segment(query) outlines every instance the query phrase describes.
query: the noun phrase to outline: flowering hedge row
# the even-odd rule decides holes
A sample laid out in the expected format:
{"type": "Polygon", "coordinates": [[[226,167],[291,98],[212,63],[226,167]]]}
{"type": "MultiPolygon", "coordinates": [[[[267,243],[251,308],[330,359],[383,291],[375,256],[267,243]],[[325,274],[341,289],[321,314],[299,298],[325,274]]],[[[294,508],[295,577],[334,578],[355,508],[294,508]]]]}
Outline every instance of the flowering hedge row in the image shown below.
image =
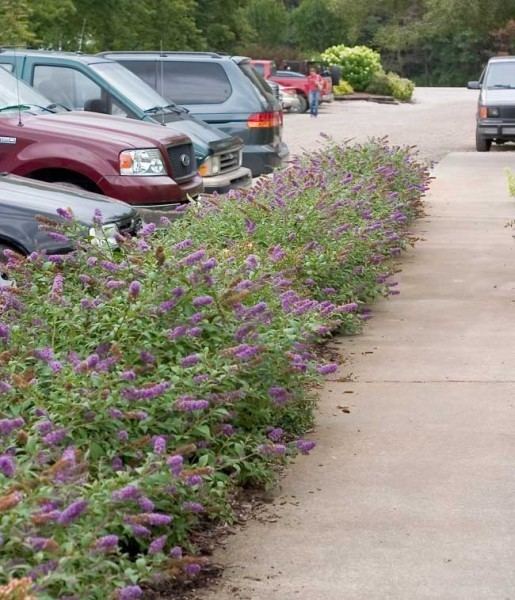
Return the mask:
{"type": "MultiPolygon", "coordinates": [[[[32,255],[26,260],[9,256],[18,288],[0,293],[0,584],[31,586],[37,599],[128,599],[144,597],[140,585],[157,577],[194,577],[203,566],[188,538],[193,530],[219,518],[230,519],[229,495],[236,485],[270,482],[276,461],[310,450],[314,444],[299,437],[312,420],[313,399],[307,384],[336,369],[317,358],[316,347],[334,331],[355,332],[366,315],[363,305],[395,288],[386,282],[393,261],[407,241],[406,225],[417,215],[428,177],[411,152],[378,141],[355,147],[329,145],[247,191],[193,205],[174,224],[145,225],[137,239],[119,238],[120,250],[78,242],[77,252],[67,256],[32,255]]],[[[54,236],[71,236],[76,226],[65,208],[54,236]]]]}

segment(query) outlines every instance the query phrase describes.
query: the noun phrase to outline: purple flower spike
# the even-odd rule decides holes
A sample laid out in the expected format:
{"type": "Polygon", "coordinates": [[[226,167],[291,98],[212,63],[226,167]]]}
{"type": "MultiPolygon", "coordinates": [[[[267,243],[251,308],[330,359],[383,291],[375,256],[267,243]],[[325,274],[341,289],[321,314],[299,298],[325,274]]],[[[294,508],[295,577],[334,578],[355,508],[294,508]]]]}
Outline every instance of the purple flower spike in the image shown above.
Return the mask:
{"type": "Polygon", "coordinates": [[[277,406],[281,406],[287,403],[289,399],[289,395],[286,389],[278,386],[274,386],[269,388],[268,392],[270,397],[277,406]]]}
{"type": "Polygon", "coordinates": [[[165,526],[169,525],[172,521],[174,517],[160,513],[156,513],[150,512],[152,513],[143,513],[138,516],[147,524],[153,526],[165,526]]]}
{"type": "Polygon", "coordinates": [[[206,295],[204,296],[200,296],[193,299],[192,303],[195,308],[199,308],[200,307],[209,305],[213,303],[213,298],[210,296],[206,295]]]}
{"type": "Polygon", "coordinates": [[[149,546],[148,552],[152,555],[160,553],[163,551],[165,545],[166,545],[167,538],[166,534],[155,539],[149,546]]]}
{"type": "Polygon", "coordinates": [[[337,371],[338,367],[338,365],[334,364],[327,364],[325,365],[320,365],[317,369],[317,370],[320,374],[325,375],[333,373],[337,371]]]}
{"type": "Polygon", "coordinates": [[[162,436],[158,436],[154,439],[153,443],[153,447],[154,453],[159,454],[164,454],[166,451],[166,444],[167,446],[166,439],[162,436]]]}
{"type": "Polygon", "coordinates": [[[73,219],[73,213],[71,209],[69,208],[58,208],[56,212],[58,216],[67,221],[72,221],[73,219]]]}
{"type": "Polygon", "coordinates": [[[255,232],[256,228],[256,224],[251,220],[247,218],[245,218],[245,226],[247,234],[251,235],[255,232]]]}
{"type": "Polygon", "coordinates": [[[10,336],[10,330],[9,326],[3,323],[0,323],[0,339],[5,340],[3,341],[8,341],[10,336]]]}
{"type": "Polygon", "coordinates": [[[146,497],[142,497],[138,500],[138,504],[141,509],[146,512],[153,512],[155,508],[155,504],[148,498],[146,497]]]}
{"type": "Polygon", "coordinates": [[[185,397],[178,400],[175,406],[177,410],[184,412],[193,412],[207,409],[209,406],[209,401],[205,400],[197,400],[189,397],[185,397]]]}
{"type": "Polygon", "coordinates": [[[99,208],[95,209],[93,217],[93,223],[96,225],[102,225],[103,223],[103,217],[101,212],[99,208]]]}
{"type": "Polygon", "coordinates": [[[183,508],[186,512],[195,513],[199,513],[204,512],[205,508],[204,507],[201,503],[189,501],[187,501],[182,504],[183,508]]]}
{"type": "Polygon", "coordinates": [[[260,265],[260,261],[258,257],[254,255],[249,255],[245,261],[245,265],[248,271],[255,271],[259,266],[260,265]]]}
{"type": "Polygon", "coordinates": [[[6,477],[10,478],[14,476],[16,469],[14,459],[9,455],[5,454],[0,456],[0,472],[6,477]]]}
{"type": "Polygon", "coordinates": [[[63,442],[69,432],[66,429],[62,428],[51,432],[43,436],[42,440],[45,445],[50,446],[54,446],[59,444],[63,442]]]}
{"type": "Polygon", "coordinates": [[[135,280],[130,283],[129,288],[129,296],[132,298],[137,298],[139,295],[141,291],[141,284],[139,281],[135,280]]]}
{"type": "Polygon", "coordinates": [[[172,455],[167,460],[167,464],[172,472],[173,476],[179,476],[182,470],[183,466],[184,458],[180,455],[172,455]]]}
{"type": "Polygon", "coordinates": [[[143,591],[140,586],[136,585],[130,585],[125,587],[121,588],[117,591],[117,600],[139,600],[143,595],[143,591]]]}
{"type": "Polygon", "coordinates": [[[278,262],[282,260],[285,256],[286,255],[283,249],[279,245],[275,245],[269,252],[269,257],[272,262],[278,262]]]}
{"type": "Polygon", "coordinates": [[[145,223],[138,233],[140,235],[143,237],[147,237],[150,236],[155,233],[156,229],[156,225],[153,223],[145,223]]]}
{"type": "Polygon", "coordinates": [[[316,446],[316,442],[308,440],[299,439],[296,443],[296,447],[300,453],[306,455],[316,446]]]}
{"type": "Polygon", "coordinates": [[[181,559],[182,557],[182,548],[179,546],[174,546],[170,551],[169,555],[170,555],[171,558],[176,559],[181,559]]]}
{"type": "Polygon", "coordinates": [[[183,259],[180,261],[180,265],[191,266],[200,261],[204,258],[206,253],[205,250],[201,249],[188,255],[183,259]]]}
{"type": "Polygon", "coordinates": [[[172,340],[174,340],[184,336],[187,332],[188,331],[188,327],[184,325],[180,325],[168,331],[168,338],[172,340]]]}
{"type": "Polygon", "coordinates": [[[196,563],[190,563],[184,566],[184,571],[188,576],[193,577],[197,576],[200,572],[201,568],[200,564],[196,563]]]}
{"type": "Polygon", "coordinates": [[[95,549],[101,551],[106,552],[110,552],[116,549],[118,545],[119,539],[117,535],[107,535],[102,537],[98,538],[95,544],[95,549]]]}
{"type": "Polygon", "coordinates": [[[12,419],[0,419],[0,435],[6,436],[10,434],[15,430],[23,426],[25,423],[24,418],[19,417],[12,419]]]}
{"type": "Polygon", "coordinates": [[[125,501],[137,499],[141,496],[141,492],[137,486],[133,485],[128,485],[112,493],[112,499],[116,501],[125,501]]]}
{"type": "Polygon", "coordinates": [[[77,500],[71,504],[63,511],[61,513],[58,518],[58,523],[62,525],[67,525],[77,518],[86,510],[87,506],[87,502],[84,500],[77,500]]]}
{"type": "Polygon", "coordinates": [[[196,365],[200,362],[200,358],[198,354],[192,354],[185,357],[185,358],[181,360],[180,364],[183,368],[187,368],[192,367],[196,365]]]}
{"type": "Polygon", "coordinates": [[[146,527],[142,525],[138,524],[132,524],[131,527],[132,533],[137,537],[147,538],[151,536],[151,531],[146,527]]]}

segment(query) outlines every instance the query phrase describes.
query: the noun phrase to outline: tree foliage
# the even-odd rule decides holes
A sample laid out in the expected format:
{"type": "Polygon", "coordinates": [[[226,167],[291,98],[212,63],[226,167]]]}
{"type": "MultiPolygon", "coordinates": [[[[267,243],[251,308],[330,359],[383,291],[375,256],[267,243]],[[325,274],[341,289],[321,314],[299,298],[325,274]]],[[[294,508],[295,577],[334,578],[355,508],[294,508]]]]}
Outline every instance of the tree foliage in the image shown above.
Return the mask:
{"type": "Polygon", "coordinates": [[[515,51],[514,25],[509,23],[515,16],[515,0],[370,0],[363,2],[352,0],[137,0],[0,0],[0,44],[96,52],[108,49],[156,49],[213,50],[231,53],[250,53],[257,58],[306,58],[333,45],[365,45],[380,51],[387,69],[392,69],[426,84],[458,84],[477,76],[486,59],[498,51],[515,51]]]}

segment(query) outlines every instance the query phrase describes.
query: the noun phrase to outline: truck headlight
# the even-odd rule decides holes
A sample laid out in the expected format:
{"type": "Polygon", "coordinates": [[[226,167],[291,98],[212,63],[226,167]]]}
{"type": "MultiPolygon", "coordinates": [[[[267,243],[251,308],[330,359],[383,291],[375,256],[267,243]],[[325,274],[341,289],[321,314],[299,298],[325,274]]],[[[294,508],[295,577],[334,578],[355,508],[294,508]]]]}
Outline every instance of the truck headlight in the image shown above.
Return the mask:
{"type": "Polygon", "coordinates": [[[119,156],[120,175],[141,176],[152,176],[167,175],[165,165],[160,150],[156,148],[148,148],[150,149],[127,150],[121,152],[119,156]]]}
{"type": "Polygon", "coordinates": [[[89,228],[89,240],[92,245],[108,247],[113,248],[118,247],[118,243],[116,239],[116,235],[118,232],[118,228],[116,224],[108,224],[110,223],[99,226],[89,228]]]}
{"type": "Polygon", "coordinates": [[[498,107],[488,107],[487,112],[488,113],[488,117],[494,118],[498,118],[500,115],[500,111],[498,107]]]}
{"type": "Polygon", "coordinates": [[[214,176],[220,173],[220,156],[211,156],[206,158],[200,166],[198,170],[199,174],[203,177],[214,176]]]}

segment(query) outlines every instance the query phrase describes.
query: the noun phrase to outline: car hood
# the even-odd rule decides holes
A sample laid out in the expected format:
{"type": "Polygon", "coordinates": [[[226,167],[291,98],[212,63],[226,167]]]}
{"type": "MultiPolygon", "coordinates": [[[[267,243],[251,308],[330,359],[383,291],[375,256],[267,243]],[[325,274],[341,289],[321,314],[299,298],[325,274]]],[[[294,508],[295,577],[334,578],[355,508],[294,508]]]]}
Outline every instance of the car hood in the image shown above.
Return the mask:
{"type": "Polygon", "coordinates": [[[121,117],[117,117],[90,112],[73,111],[54,114],[22,115],[24,126],[47,135],[50,133],[67,138],[83,139],[98,142],[105,142],[123,149],[128,148],[142,148],[155,147],[158,143],[166,146],[191,142],[188,137],[162,127],[158,127],[154,124],[121,117]]]}
{"type": "MultiPolygon", "coordinates": [[[[242,145],[241,140],[232,136],[209,124],[192,116],[191,114],[185,112],[180,114],[166,115],[166,123],[167,129],[188,136],[192,141],[195,147],[195,152],[198,158],[200,157],[204,158],[209,154],[217,153],[226,151],[242,145]]],[[[159,116],[154,118],[159,121],[159,116]]]]}
{"type": "Polygon", "coordinates": [[[483,104],[492,106],[511,105],[515,105],[515,89],[488,89],[484,88],[481,93],[482,101],[483,104]]]}
{"type": "Polygon", "coordinates": [[[2,174],[0,178],[0,203],[3,207],[16,208],[25,214],[30,213],[56,218],[58,208],[71,208],[76,220],[85,225],[91,225],[94,213],[96,209],[101,211],[104,222],[115,222],[136,217],[136,211],[126,203],[82,190],[58,185],[45,183],[15,176],[2,174]]]}

